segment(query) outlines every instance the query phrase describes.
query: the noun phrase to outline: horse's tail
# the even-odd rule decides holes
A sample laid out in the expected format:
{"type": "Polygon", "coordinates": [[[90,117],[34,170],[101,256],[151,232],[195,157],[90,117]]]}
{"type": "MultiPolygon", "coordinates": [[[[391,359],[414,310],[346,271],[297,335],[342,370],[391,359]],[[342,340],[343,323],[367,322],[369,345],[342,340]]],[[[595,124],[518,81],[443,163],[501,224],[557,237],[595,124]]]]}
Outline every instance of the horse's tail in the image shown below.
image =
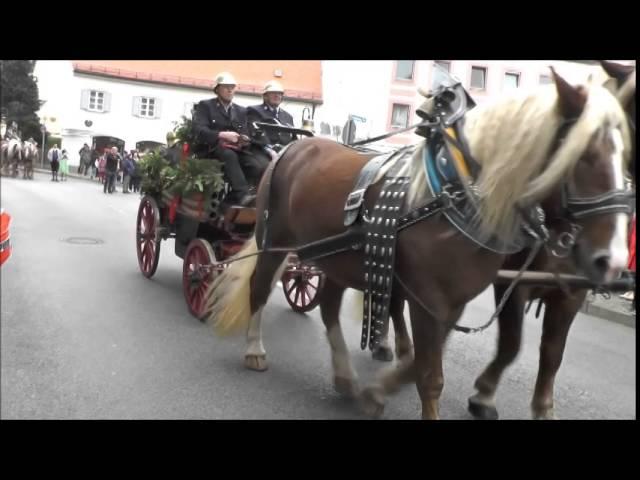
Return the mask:
{"type": "MultiPolygon", "coordinates": [[[[213,326],[216,332],[221,335],[246,331],[251,317],[250,294],[250,281],[256,267],[258,255],[254,255],[245,259],[233,262],[214,281],[208,288],[206,294],[207,302],[206,309],[207,313],[206,318],[208,323],[213,326]]],[[[252,236],[234,258],[238,258],[249,254],[253,254],[258,252],[255,236],[252,236]]]]}

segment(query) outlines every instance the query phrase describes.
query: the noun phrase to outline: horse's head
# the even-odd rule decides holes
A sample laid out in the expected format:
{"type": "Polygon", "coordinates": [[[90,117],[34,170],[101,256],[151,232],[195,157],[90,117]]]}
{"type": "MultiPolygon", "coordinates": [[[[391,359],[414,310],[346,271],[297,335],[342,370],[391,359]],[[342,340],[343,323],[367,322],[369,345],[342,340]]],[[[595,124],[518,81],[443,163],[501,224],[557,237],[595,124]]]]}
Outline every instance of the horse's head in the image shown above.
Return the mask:
{"type": "Polygon", "coordinates": [[[560,128],[554,148],[559,153],[565,146],[578,149],[575,162],[565,179],[543,202],[551,227],[559,233],[553,240],[550,251],[558,255],[557,250],[568,249],[579,269],[596,283],[614,280],[626,266],[628,254],[627,241],[627,226],[633,203],[632,193],[625,188],[625,165],[629,158],[630,141],[627,124],[623,111],[615,112],[613,97],[600,88],[573,87],[553,71],[558,97],[558,110],[567,123],[560,128]],[[599,112],[592,117],[599,120],[591,129],[583,125],[583,116],[587,119],[594,108],[599,112]],[[603,114],[610,109],[612,114],[603,114]],[[579,140],[577,135],[582,135],[583,139],[579,140]],[[575,145],[564,145],[571,142],[575,145]]]}
{"type": "Polygon", "coordinates": [[[573,87],[553,71],[554,85],[545,86],[533,92],[516,93],[499,100],[494,104],[477,108],[468,113],[465,127],[471,152],[482,166],[477,185],[481,198],[481,222],[487,231],[509,239],[519,231],[519,209],[527,210],[537,204],[543,205],[549,227],[565,233],[567,223],[571,226],[572,236],[561,236],[564,247],[572,252],[580,270],[596,283],[615,278],[627,264],[627,222],[631,203],[624,186],[624,166],[629,157],[630,138],[627,119],[617,99],[604,86],[573,87]]]}

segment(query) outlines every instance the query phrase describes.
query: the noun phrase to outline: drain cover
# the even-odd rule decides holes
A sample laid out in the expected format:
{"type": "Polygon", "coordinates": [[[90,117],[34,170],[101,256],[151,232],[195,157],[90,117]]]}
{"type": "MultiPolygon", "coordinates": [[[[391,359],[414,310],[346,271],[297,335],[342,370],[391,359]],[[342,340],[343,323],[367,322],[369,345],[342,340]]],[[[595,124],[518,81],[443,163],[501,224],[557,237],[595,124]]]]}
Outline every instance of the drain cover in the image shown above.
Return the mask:
{"type": "Polygon", "coordinates": [[[85,245],[95,245],[104,243],[102,239],[87,237],[71,237],[63,239],[64,242],[72,244],[85,245]]]}

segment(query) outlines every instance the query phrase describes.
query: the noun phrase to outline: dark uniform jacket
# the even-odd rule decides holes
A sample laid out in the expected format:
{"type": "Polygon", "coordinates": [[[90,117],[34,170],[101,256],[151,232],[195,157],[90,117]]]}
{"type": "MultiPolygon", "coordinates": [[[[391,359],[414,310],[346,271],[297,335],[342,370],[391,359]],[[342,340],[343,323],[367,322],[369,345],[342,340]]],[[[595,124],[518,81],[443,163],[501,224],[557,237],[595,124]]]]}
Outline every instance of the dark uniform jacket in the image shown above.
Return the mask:
{"type": "Polygon", "coordinates": [[[296,138],[289,133],[270,131],[264,132],[265,136],[260,132],[253,129],[253,122],[274,123],[293,127],[294,125],[292,116],[284,110],[279,108],[277,112],[264,103],[263,104],[247,107],[247,120],[253,137],[257,140],[263,143],[272,145],[277,144],[286,145],[296,138]]]}
{"type": "Polygon", "coordinates": [[[234,131],[245,135],[249,135],[247,124],[247,114],[245,108],[236,104],[232,103],[227,113],[222,104],[217,98],[201,101],[195,106],[193,117],[192,126],[200,151],[205,144],[209,150],[217,147],[219,138],[218,134],[223,131],[234,131]]]}
{"type": "Polygon", "coordinates": [[[117,171],[120,158],[120,156],[116,154],[109,152],[106,156],[106,171],[112,173],[118,172],[117,171]]]}

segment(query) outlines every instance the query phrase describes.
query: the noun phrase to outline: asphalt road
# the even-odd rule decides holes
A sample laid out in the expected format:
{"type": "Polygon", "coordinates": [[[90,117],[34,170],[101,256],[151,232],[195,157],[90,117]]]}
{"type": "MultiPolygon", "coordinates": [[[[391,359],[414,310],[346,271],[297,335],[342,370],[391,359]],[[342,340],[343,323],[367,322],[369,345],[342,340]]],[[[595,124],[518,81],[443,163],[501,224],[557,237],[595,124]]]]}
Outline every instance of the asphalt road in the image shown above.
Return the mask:
{"type": "MultiPolygon", "coordinates": [[[[365,419],[354,403],[333,391],[329,350],[318,308],[306,316],[292,312],[278,287],[264,311],[264,341],[270,367],[266,373],[244,370],[244,338],[216,338],[211,329],[190,316],[183,299],[181,279],[182,262],[173,252],[173,240],[163,242],[159,268],[154,278],[148,281],[139,273],[135,249],[135,222],[139,195],[104,195],[100,184],[72,179],[63,183],[51,183],[47,175],[37,173],[34,181],[1,178],[1,204],[13,217],[12,237],[14,252],[9,262],[1,267],[1,418],[6,419],[365,419]],[[67,243],[69,237],[91,237],[103,242],[93,245],[67,243]]],[[[570,335],[564,361],[556,380],[556,414],[562,419],[636,419],[636,346],[635,329],[579,313],[570,335]]],[[[445,386],[441,399],[442,419],[472,419],[465,409],[475,378],[494,354],[496,325],[476,335],[451,334],[445,360],[445,386]]],[[[536,375],[541,324],[531,313],[526,322],[522,354],[504,376],[496,402],[502,419],[530,419],[529,405],[536,375]]],[[[384,364],[372,360],[369,353],[359,350],[360,320],[351,318],[350,292],[343,307],[343,329],[361,383],[367,383],[384,364]]],[[[415,386],[408,386],[388,400],[383,419],[419,419],[421,410],[415,386]]],[[[493,310],[492,292],[487,290],[469,305],[460,323],[467,325],[484,324],[493,310]]]]}

